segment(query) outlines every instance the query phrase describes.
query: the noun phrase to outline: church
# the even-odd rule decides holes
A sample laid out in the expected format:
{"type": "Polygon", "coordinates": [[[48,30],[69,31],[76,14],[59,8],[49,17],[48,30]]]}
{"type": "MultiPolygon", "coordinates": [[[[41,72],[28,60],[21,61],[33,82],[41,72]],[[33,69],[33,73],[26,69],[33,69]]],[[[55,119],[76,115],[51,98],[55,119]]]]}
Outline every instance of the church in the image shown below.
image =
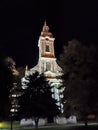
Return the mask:
{"type": "Polygon", "coordinates": [[[33,73],[37,71],[41,74],[41,73],[45,73],[44,74],[48,81],[51,82],[52,90],[50,91],[54,92],[54,95],[51,96],[56,99],[58,101],[57,105],[60,106],[61,112],[63,112],[63,106],[60,102],[60,98],[61,99],[63,95],[61,94],[62,90],[61,89],[57,89],[60,87],[61,83],[62,82],[60,78],[57,77],[59,77],[63,74],[62,71],[61,67],[57,64],[55,54],[54,45],[54,41],[55,39],[52,34],[49,30],[49,26],[47,24],[45,20],[42,30],[42,31],[39,38],[38,43],[39,51],[39,55],[38,64],[34,67],[30,69],[29,70],[26,66],[25,75],[26,76],[22,78],[22,84],[24,88],[26,87],[24,83],[25,81],[25,77],[28,75],[33,73]]]}

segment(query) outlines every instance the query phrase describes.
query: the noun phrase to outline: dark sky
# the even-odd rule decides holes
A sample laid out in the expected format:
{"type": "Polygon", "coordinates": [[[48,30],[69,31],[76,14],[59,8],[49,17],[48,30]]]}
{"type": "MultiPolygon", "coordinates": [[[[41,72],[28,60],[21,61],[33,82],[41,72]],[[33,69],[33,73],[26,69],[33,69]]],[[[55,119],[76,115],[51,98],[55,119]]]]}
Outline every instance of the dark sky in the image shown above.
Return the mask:
{"type": "Polygon", "coordinates": [[[71,39],[76,39],[80,41],[84,44],[98,44],[98,17],[97,0],[95,1],[93,0],[86,2],[81,1],[77,0],[78,1],[72,0],[73,1],[67,0],[25,0],[27,1],[21,0],[11,0],[13,1],[6,0],[2,0],[2,3],[0,0],[0,48],[9,56],[13,58],[16,62],[17,67],[21,66],[25,67],[24,66],[28,64],[29,67],[33,67],[37,62],[38,58],[38,39],[40,35],[45,19],[46,19],[47,23],[50,28],[50,30],[55,38],[55,46],[56,56],[57,58],[62,51],[62,49],[63,45],[68,41],[73,40],[71,39]]]}

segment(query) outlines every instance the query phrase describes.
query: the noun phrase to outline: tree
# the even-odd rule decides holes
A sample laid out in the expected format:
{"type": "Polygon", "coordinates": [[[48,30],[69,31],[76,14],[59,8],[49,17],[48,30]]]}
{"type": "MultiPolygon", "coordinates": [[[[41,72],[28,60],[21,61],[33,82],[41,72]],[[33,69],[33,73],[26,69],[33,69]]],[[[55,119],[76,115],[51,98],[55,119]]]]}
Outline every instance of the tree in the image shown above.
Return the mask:
{"type": "Polygon", "coordinates": [[[4,60],[5,62],[5,64],[10,71],[12,76],[11,77],[10,85],[8,85],[9,91],[8,90],[9,94],[8,97],[10,106],[9,109],[9,115],[11,122],[11,130],[13,129],[12,125],[13,127],[13,121],[17,119],[18,115],[18,113],[17,115],[19,107],[18,100],[18,99],[21,94],[20,90],[19,92],[21,84],[21,79],[19,73],[16,69],[15,67],[15,63],[13,59],[9,57],[8,57],[4,60]]]}
{"type": "Polygon", "coordinates": [[[92,45],[88,46],[82,45],[79,41],[75,40],[73,40],[69,42],[68,41],[68,45],[64,46],[64,50],[60,57],[59,63],[62,68],[64,71],[63,80],[66,87],[64,93],[64,97],[63,99],[65,103],[65,113],[69,115],[73,114],[77,114],[78,117],[84,117],[88,114],[95,113],[95,108],[98,109],[98,99],[96,98],[92,98],[94,99],[90,98],[95,95],[95,92],[97,96],[98,95],[98,91],[97,76],[98,71],[97,66],[98,66],[97,57],[97,49],[92,45]],[[92,104],[92,103],[94,103],[93,107],[92,104]]]}
{"type": "MultiPolygon", "coordinates": [[[[17,71],[15,67],[15,63],[13,59],[9,57],[8,57],[2,53],[0,55],[0,69],[1,67],[0,72],[0,116],[1,120],[9,120],[11,107],[12,107],[11,100],[10,101],[9,97],[11,93],[12,88],[14,87],[13,84],[15,82],[16,82],[16,77],[18,76],[16,76],[18,72],[17,71]]],[[[19,83],[18,80],[17,81],[19,83]]],[[[19,86],[19,84],[17,85],[19,86]]]]}
{"type": "Polygon", "coordinates": [[[13,77],[11,66],[13,65],[10,64],[9,66],[8,63],[10,63],[10,60],[7,59],[11,59],[3,54],[0,54],[0,116],[1,120],[7,120],[9,116],[10,104],[9,100],[8,96],[9,98],[10,88],[12,87],[13,77]]]}
{"type": "Polygon", "coordinates": [[[57,105],[56,104],[56,100],[52,98],[52,94],[50,85],[48,81],[46,79],[43,74],[38,74],[40,73],[37,72],[33,73],[33,74],[26,77],[26,81],[27,80],[30,82],[26,82],[27,88],[23,90],[21,91],[23,91],[23,95],[21,96],[20,103],[20,114],[23,119],[23,117],[26,118],[31,118],[33,117],[35,121],[35,126],[37,129],[38,125],[38,121],[40,117],[47,117],[52,116],[52,117],[57,115],[60,112],[57,105]]]}

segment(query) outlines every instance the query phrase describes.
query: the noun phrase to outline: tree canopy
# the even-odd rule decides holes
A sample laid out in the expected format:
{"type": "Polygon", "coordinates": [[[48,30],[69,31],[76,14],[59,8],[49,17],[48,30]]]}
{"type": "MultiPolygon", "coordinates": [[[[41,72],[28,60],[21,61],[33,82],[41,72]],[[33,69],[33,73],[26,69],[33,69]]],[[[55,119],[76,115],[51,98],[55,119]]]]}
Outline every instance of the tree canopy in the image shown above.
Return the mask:
{"type": "Polygon", "coordinates": [[[63,99],[65,103],[65,111],[66,115],[76,114],[81,117],[82,115],[82,117],[87,114],[92,113],[98,113],[98,97],[95,95],[98,95],[98,86],[97,79],[98,67],[97,69],[98,63],[98,54],[97,56],[98,51],[96,50],[98,50],[95,46],[91,45],[88,46],[84,45],[78,41],[77,40],[73,40],[67,43],[69,44],[65,45],[64,44],[64,49],[59,59],[59,63],[62,68],[64,72],[63,79],[64,86],[66,86],[64,93],[64,97],[63,99]]]}
{"type": "Polygon", "coordinates": [[[10,106],[9,98],[10,88],[12,87],[13,83],[13,75],[12,71],[13,63],[14,62],[13,59],[8,57],[2,53],[0,53],[0,116],[1,120],[7,120],[9,116],[10,106]]]}
{"type": "Polygon", "coordinates": [[[21,117],[28,118],[33,117],[35,121],[36,124],[36,119],[39,119],[41,117],[47,117],[52,116],[52,117],[57,115],[60,112],[57,105],[56,104],[56,100],[52,98],[52,96],[51,87],[49,83],[46,79],[43,74],[38,74],[40,73],[37,72],[33,73],[33,74],[26,77],[26,81],[28,80],[30,82],[26,82],[27,87],[26,89],[22,90],[23,91],[23,95],[21,96],[20,103],[20,113],[21,117]]]}

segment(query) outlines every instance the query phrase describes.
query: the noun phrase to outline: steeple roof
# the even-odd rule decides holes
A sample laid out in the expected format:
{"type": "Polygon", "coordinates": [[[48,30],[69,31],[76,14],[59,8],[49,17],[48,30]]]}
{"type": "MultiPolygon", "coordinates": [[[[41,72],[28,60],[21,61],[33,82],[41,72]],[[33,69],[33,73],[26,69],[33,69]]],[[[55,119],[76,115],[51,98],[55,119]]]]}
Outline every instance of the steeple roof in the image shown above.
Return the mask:
{"type": "Polygon", "coordinates": [[[53,37],[52,33],[50,32],[49,31],[49,27],[46,22],[46,19],[45,21],[42,29],[41,36],[45,37],[46,36],[53,37]]]}

